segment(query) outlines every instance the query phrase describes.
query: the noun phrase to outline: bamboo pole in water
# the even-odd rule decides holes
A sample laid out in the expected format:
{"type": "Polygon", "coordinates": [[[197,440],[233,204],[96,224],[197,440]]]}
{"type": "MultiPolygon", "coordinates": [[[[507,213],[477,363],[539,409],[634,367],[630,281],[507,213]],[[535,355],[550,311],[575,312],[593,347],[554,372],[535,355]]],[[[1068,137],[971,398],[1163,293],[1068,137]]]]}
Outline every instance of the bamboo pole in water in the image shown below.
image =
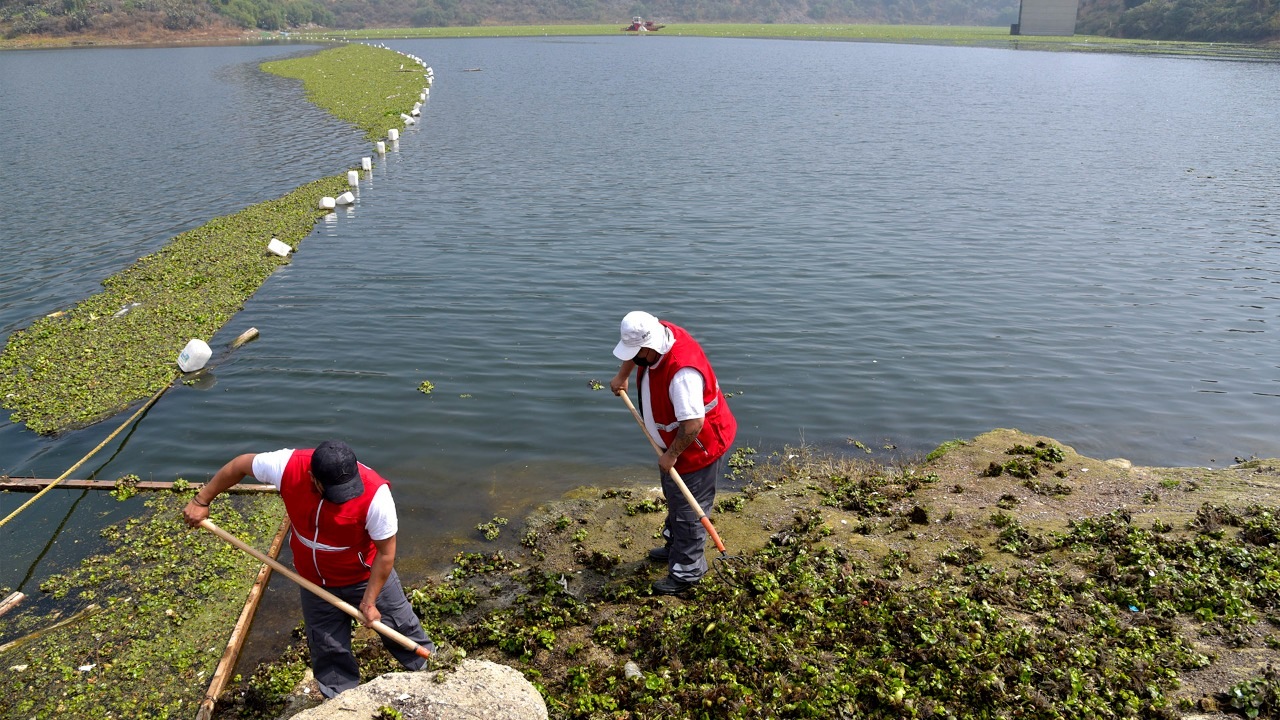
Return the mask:
{"type": "Polygon", "coordinates": [[[25,598],[25,594],[17,591],[14,591],[0,603],[0,616],[2,616],[18,604],[25,598]]]}
{"type": "MultiPolygon", "coordinates": [[[[24,478],[8,478],[0,481],[0,491],[33,492],[57,483],[57,488],[70,489],[114,490],[116,486],[115,481],[78,479],[61,481],[46,479],[24,478]]],[[[245,494],[278,492],[274,486],[263,484],[240,484],[222,492],[245,494]]],[[[139,490],[173,490],[174,483],[170,481],[139,481],[135,487],[139,490]]],[[[204,484],[189,483],[187,487],[198,491],[204,484]]]]}
{"type": "MultiPolygon", "coordinates": [[[[272,569],[270,564],[264,563],[260,569],[255,582],[250,591],[244,607],[234,628],[197,713],[196,720],[210,720],[218,698],[221,694],[234,668],[261,599],[271,575],[272,569]]],[[[277,557],[290,527],[289,519],[286,515],[268,551],[268,556],[273,559],[277,557]]]]}
{"type": "Polygon", "coordinates": [[[69,624],[77,621],[99,610],[100,606],[96,604],[91,604],[83,610],[68,618],[47,627],[35,631],[27,635],[0,646],[0,655],[15,647],[30,640],[34,639],[46,633],[69,624]]]}

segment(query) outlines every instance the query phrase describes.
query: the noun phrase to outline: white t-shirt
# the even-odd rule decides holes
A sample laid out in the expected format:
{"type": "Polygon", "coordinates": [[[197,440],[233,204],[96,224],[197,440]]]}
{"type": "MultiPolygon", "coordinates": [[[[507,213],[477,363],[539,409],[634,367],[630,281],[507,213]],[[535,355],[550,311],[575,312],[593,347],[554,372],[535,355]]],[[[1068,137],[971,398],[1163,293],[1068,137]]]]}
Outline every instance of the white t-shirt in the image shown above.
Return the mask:
{"type": "MultiPolygon", "coordinates": [[[[395,505],[388,485],[384,485],[377,490],[372,500],[367,514],[365,526],[371,538],[376,541],[386,540],[398,533],[398,520],[395,505]]],[[[282,481],[283,472],[293,453],[294,449],[283,449],[276,451],[256,454],[252,463],[253,475],[256,479],[279,489],[282,481]]]]}
{"type": "MultiPolygon", "coordinates": [[[[672,403],[677,421],[706,417],[706,409],[703,401],[704,379],[699,371],[691,367],[685,367],[676,372],[668,388],[668,393],[672,403]]],[[[661,448],[667,447],[660,436],[657,425],[653,418],[649,381],[651,373],[646,372],[641,380],[640,392],[643,399],[645,427],[661,448]]],[[[654,367],[659,367],[668,356],[664,353],[654,367]]],[[[674,343],[667,346],[664,342],[667,352],[674,343]]]]}

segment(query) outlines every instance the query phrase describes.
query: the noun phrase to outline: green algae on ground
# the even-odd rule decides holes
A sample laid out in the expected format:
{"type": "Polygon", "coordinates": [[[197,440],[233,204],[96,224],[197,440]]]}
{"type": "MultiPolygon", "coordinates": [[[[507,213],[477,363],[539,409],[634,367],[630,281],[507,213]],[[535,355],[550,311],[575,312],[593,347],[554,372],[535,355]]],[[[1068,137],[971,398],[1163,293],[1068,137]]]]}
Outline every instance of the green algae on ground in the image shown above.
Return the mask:
{"type": "Polygon", "coordinates": [[[368,138],[375,141],[385,137],[389,129],[403,129],[405,124],[400,115],[410,111],[422,92],[429,84],[421,66],[398,52],[361,44],[351,44],[299,58],[268,62],[261,64],[263,71],[302,81],[307,98],[322,109],[364,130],[368,138]]]}
{"type": "MultiPolygon", "coordinates": [[[[191,718],[199,705],[260,564],[209,533],[185,527],[180,511],[194,491],[150,493],[144,515],[106,528],[102,534],[110,551],[86,559],[76,570],[45,580],[40,589],[71,614],[92,604],[99,608],[64,626],[34,636],[0,653],[0,667],[8,668],[0,679],[0,718],[191,718]]],[[[279,526],[284,511],[277,495],[227,497],[214,505],[211,518],[227,530],[265,551],[279,526]]],[[[11,637],[51,624],[46,617],[29,617],[41,602],[37,598],[23,609],[0,618],[0,636],[11,637]]]]}
{"type": "Polygon", "coordinates": [[[137,261],[133,266],[103,281],[104,291],[86,299],[56,317],[41,318],[27,328],[12,334],[0,356],[0,404],[13,411],[10,418],[38,433],[49,434],[96,422],[167,387],[180,373],[175,360],[190,338],[208,339],[231,318],[276,268],[289,261],[266,251],[267,242],[274,237],[296,249],[325,211],[317,209],[320,197],[339,194],[346,189],[345,177],[335,176],[303,185],[282,198],[260,203],[178,235],[166,247],[137,261]]]}
{"type": "Polygon", "coordinates": [[[736,509],[713,518],[731,553],[747,556],[743,563],[720,563],[686,599],[652,595],[648,585],[667,570],[643,557],[662,519],[630,511],[649,489],[610,490],[556,503],[530,517],[513,545],[480,564],[467,552],[454,559],[461,571],[410,589],[411,599],[437,645],[517,667],[542,690],[553,718],[768,718],[772,717],[947,718],[1174,718],[1191,709],[1280,715],[1278,674],[1267,665],[1280,645],[1280,508],[1258,503],[1280,491],[1280,470],[1272,460],[1220,469],[1133,468],[1087,458],[1050,439],[1000,429],[963,443],[952,441],[924,462],[879,464],[869,459],[820,456],[802,448],[776,454],[743,471],[750,483],[739,493],[725,493],[736,509]],[[1009,473],[983,475],[992,462],[1037,456],[1041,472],[1075,488],[1070,494],[1044,495],[1009,473]],[[625,662],[638,664],[643,677],[628,677],[625,662]]]}

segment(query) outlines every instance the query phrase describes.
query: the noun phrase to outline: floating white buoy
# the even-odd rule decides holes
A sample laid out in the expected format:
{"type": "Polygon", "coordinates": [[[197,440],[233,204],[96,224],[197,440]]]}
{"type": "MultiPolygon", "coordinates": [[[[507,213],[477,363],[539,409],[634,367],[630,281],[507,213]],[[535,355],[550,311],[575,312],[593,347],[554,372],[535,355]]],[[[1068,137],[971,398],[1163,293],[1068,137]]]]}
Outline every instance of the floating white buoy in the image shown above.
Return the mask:
{"type": "Polygon", "coordinates": [[[335,208],[335,198],[326,196],[321,198],[318,204],[319,209],[327,210],[331,210],[335,208]]]}
{"type": "Polygon", "coordinates": [[[421,93],[420,94],[419,100],[421,101],[425,101],[427,96],[425,92],[421,93]]]}
{"type": "Polygon", "coordinates": [[[423,96],[423,100],[426,100],[429,96],[429,88],[425,88],[422,94],[423,96]]]}
{"type": "Polygon", "coordinates": [[[421,114],[420,109],[416,104],[415,107],[411,110],[410,115],[413,117],[420,117],[421,114]]]}
{"type": "Polygon", "coordinates": [[[269,242],[267,246],[268,251],[281,257],[287,257],[292,250],[291,246],[282,242],[275,238],[272,238],[269,242]]]}
{"type": "Polygon", "coordinates": [[[385,154],[386,150],[385,142],[381,141],[378,141],[375,146],[375,148],[378,154],[381,155],[385,154]]]}
{"type": "Polygon", "coordinates": [[[388,140],[394,143],[398,141],[399,133],[397,129],[393,128],[388,130],[388,140]]]}
{"type": "Polygon", "coordinates": [[[416,124],[416,120],[412,117],[402,113],[401,117],[406,126],[410,126],[416,124]]]}
{"type": "Polygon", "coordinates": [[[362,170],[366,171],[370,171],[372,166],[372,161],[371,157],[362,157],[361,164],[362,170]]]}
{"type": "Polygon", "coordinates": [[[353,187],[358,186],[359,182],[359,174],[356,170],[348,171],[347,176],[348,185],[353,187]]]}
{"type": "Polygon", "coordinates": [[[355,196],[350,192],[344,192],[335,199],[337,205],[349,205],[355,202],[355,196]]]}
{"type": "Polygon", "coordinates": [[[178,356],[177,363],[180,369],[187,373],[194,372],[203,368],[211,356],[211,348],[201,339],[191,339],[178,356]]]}

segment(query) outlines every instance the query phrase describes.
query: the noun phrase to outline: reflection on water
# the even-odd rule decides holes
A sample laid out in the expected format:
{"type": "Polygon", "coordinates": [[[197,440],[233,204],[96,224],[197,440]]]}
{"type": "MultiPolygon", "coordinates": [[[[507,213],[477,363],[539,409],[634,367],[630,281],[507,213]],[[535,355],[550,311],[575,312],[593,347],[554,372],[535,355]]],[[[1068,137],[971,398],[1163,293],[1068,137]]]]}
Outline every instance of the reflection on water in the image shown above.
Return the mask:
{"type": "MultiPolygon", "coordinates": [[[[625,38],[396,41],[391,46],[427,59],[438,79],[422,119],[363,179],[356,207],[329,216],[212,343],[216,351],[251,325],[262,338],[220,358],[206,387],[176,386],[150,411],[113,457],[91,468],[102,476],[204,479],[235,453],[304,446],[339,435],[394,484],[410,567],[426,569],[452,558],[454,540],[495,515],[512,517],[579,484],[652,483],[651,454],[621,402],[587,382],[611,377],[618,320],[629,310],[643,308],[688,327],[707,349],[741,423],[740,443],[767,451],[798,442],[836,449],[894,444],[907,454],[1000,426],[1051,435],[1087,454],[1151,464],[1224,464],[1237,455],[1280,456],[1270,425],[1280,393],[1276,338],[1279,129],[1261,109],[1278,105],[1280,67],[1270,64],[847,43],[652,38],[640,43],[625,38]]],[[[173,231],[355,165],[371,148],[301,102],[296,88],[252,70],[279,48],[0,54],[0,102],[25,111],[0,146],[65,212],[13,207],[0,275],[0,332],[89,294],[101,278],[157,246],[173,231]],[[133,108],[93,85],[166,52],[149,105],[133,108]],[[44,118],[66,116],[66,143],[36,152],[44,118]],[[57,91],[40,95],[9,77],[30,77],[57,91]],[[100,115],[83,118],[85,97],[100,115]]],[[[50,440],[0,426],[5,472],[55,477],[115,427],[107,424],[50,440]]],[[[51,505],[12,532],[39,534],[59,511],[51,505]]],[[[71,525],[100,522],[78,509],[71,525]]]]}

